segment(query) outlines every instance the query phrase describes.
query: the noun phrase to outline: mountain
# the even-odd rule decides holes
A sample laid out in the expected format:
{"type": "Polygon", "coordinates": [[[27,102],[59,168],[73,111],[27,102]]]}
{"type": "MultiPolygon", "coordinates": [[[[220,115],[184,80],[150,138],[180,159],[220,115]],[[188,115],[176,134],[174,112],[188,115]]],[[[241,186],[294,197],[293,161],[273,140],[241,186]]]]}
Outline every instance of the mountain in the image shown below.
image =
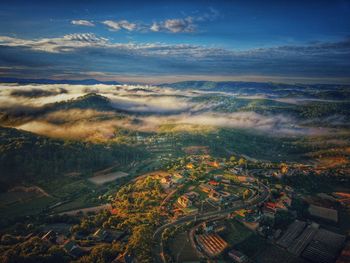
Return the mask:
{"type": "Polygon", "coordinates": [[[193,89],[208,90],[212,91],[215,90],[220,91],[218,90],[224,91],[222,90],[229,91],[234,91],[242,89],[274,89],[284,87],[282,88],[292,87],[294,88],[299,86],[284,84],[273,83],[257,82],[253,82],[231,81],[216,82],[212,81],[181,81],[183,82],[167,83],[158,85],[160,86],[164,86],[179,89],[193,89]]]}
{"type": "Polygon", "coordinates": [[[84,110],[88,109],[100,111],[110,111],[121,114],[126,113],[126,111],[113,107],[110,100],[103,96],[99,95],[95,93],[90,93],[83,96],[65,101],[58,102],[47,104],[41,107],[18,107],[9,109],[5,108],[3,110],[0,106],[0,125],[8,126],[19,125],[24,123],[28,121],[37,119],[49,113],[62,110],[79,109],[84,110]]]}
{"type": "Polygon", "coordinates": [[[114,81],[101,81],[94,79],[71,80],[63,80],[43,79],[29,79],[9,78],[0,78],[0,83],[8,83],[29,84],[34,84],[32,83],[39,84],[60,84],[81,85],[94,85],[98,84],[115,85],[120,85],[121,83],[114,81]]]}
{"type": "Polygon", "coordinates": [[[110,110],[112,111],[115,110],[112,106],[110,100],[107,98],[103,96],[99,95],[95,93],[90,93],[83,96],[73,99],[66,101],[58,102],[51,104],[46,105],[47,109],[51,110],[49,111],[56,110],[78,109],[92,109],[105,111],[110,110]]]}

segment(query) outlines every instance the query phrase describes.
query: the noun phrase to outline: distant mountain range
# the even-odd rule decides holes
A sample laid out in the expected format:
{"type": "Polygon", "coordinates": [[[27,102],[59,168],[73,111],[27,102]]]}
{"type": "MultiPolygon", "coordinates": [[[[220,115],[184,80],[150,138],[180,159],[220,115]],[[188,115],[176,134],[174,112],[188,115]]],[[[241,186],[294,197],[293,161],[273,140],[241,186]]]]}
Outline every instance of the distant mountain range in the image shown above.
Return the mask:
{"type": "Polygon", "coordinates": [[[73,80],[63,80],[43,79],[29,79],[9,78],[0,78],[0,83],[9,83],[30,84],[34,83],[39,84],[61,84],[82,85],[92,85],[99,84],[114,85],[118,85],[122,84],[120,82],[112,81],[101,81],[94,79],[73,80]]]}
{"type": "Polygon", "coordinates": [[[242,89],[240,88],[247,89],[251,88],[256,89],[256,88],[263,89],[289,89],[287,88],[300,89],[311,88],[315,89],[330,88],[339,88],[350,87],[350,85],[334,84],[289,84],[273,82],[257,82],[235,81],[205,81],[195,80],[193,81],[186,81],[171,83],[166,83],[158,85],[159,86],[170,87],[178,89],[185,89],[189,88],[193,89],[210,90],[227,90],[242,89]]]}

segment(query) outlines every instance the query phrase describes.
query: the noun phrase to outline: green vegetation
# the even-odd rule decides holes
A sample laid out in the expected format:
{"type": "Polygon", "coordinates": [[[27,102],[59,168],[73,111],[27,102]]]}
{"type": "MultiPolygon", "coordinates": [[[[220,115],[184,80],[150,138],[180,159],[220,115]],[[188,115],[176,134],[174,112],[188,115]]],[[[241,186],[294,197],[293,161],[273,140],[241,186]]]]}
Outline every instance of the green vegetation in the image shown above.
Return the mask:
{"type": "Polygon", "coordinates": [[[1,187],[0,191],[23,182],[35,184],[38,179],[50,180],[63,174],[76,171],[86,174],[90,174],[94,171],[99,170],[112,165],[117,160],[121,165],[143,158],[146,154],[141,149],[121,144],[94,144],[86,142],[58,140],[40,136],[10,128],[4,128],[0,127],[0,153],[1,187]]]}
{"type": "Polygon", "coordinates": [[[224,240],[225,240],[233,246],[237,246],[236,245],[241,243],[252,235],[253,235],[253,232],[249,230],[244,226],[242,224],[235,220],[231,220],[226,223],[228,228],[223,235],[224,240]]]}

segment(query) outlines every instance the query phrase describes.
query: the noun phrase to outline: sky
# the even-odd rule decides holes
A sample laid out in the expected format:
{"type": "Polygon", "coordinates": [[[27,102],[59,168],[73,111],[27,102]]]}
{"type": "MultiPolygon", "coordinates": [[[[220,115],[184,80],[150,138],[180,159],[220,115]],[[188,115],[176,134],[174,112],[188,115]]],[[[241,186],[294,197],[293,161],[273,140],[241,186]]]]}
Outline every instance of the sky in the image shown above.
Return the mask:
{"type": "Polygon", "coordinates": [[[126,82],[161,83],[188,80],[205,80],[224,81],[228,80],[300,83],[350,83],[350,1],[345,0],[321,1],[206,1],[102,1],[34,1],[2,0],[0,12],[0,77],[67,79],[82,79],[93,78],[101,80],[113,80],[126,82]]]}

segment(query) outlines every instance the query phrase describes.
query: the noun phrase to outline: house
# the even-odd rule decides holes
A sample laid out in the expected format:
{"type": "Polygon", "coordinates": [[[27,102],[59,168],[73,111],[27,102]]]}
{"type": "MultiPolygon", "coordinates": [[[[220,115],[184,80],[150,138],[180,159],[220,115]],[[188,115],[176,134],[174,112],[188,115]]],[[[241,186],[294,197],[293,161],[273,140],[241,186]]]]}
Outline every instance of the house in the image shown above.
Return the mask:
{"type": "Polygon", "coordinates": [[[45,235],[43,235],[41,239],[44,240],[51,242],[55,242],[57,237],[57,234],[52,230],[48,231],[45,235]]]}
{"type": "Polygon", "coordinates": [[[243,172],[243,168],[239,167],[234,167],[236,168],[232,168],[231,167],[230,172],[234,174],[239,174],[243,172]]]}
{"type": "Polygon", "coordinates": [[[220,202],[222,201],[222,197],[220,193],[218,191],[212,190],[211,193],[210,191],[208,196],[212,201],[216,202],[220,202]]]}
{"type": "Polygon", "coordinates": [[[239,263],[243,263],[248,261],[248,257],[239,251],[233,249],[231,250],[230,250],[228,254],[229,256],[234,262],[239,263]]]}
{"type": "Polygon", "coordinates": [[[267,202],[269,203],[265,203],[264,207],[262,209],[263,215],[266,217],[274,219],[276,212],[277,211],[276,204],[271,202],[267,202]]]}
{"type": "Polygon", "coordinates": [[[286,194],[282,192],[281,194],[282,194],[279,198],[276,203],[276,209],[279,210],[287,211],[289,207],[290,207],[292,203],[292,199],[286,195],[286,194]]]}
{"type": "Polygon", "coordinates": [[[181,196],[177,199],[177,202],[180,206],[184,208],[192,206],[193,203],[192,202],[190,198],[185,194],[181,196]]]}
{"type": "Polygon", "coordinates": [[[93,234],[93,239],[106,242],[111,242],[119,240],[124,234],[124,232],[113,230],[107,230],[100,228],[93,234]]]}
{"type": "Polygon", "coordinates": [[[184,178],[181,174],[177,173],[173,174],[173,175],[171,179],[174,184],[179,184],[183,182],[184,182],[184,178]]]}
{"type": "Polygon", "coordinates": [[[68,240],[63,246],[64,250],[71,256],[74,258],[78,258],[82,256],[84,253],[84,251],[77,245],[75,241],[71,240],[68,240]]]}
{"type": "Polygon", "coordinates": [[[193,169],[194,167],[195,166],[191,163],[188,163],[186,166],[187,169],[193,169]]]}
{"type": "Polygon", "coordinates": [[[231,185],[231,181],[228,179],[222,179],[221,182],[222,184],[231,185]]]}
{"type": "Polygon", "coordinates": [[[192,191],[185,194],[185,195],[193,201],[195,200],[200,196],[199,193],[192,191]]]}
{"type": "Polygon", "coordinates": [[[210,166],[214,168],[219,168],[220,166],[218,162],[216,161],[210,162],[212,161],[208,161],[206,162],[208,166],[210,166]]]}
{"type": "Polygon", "coordinates": [[[248,176],[237,176],[238,181],[241,183],[255,182],[255,178],[248,176]]]}
{"type": "Polygon", "coordinates": [[[212,180],[211,181],[210,180],[208,184],[215,187],[219,185],[220,183],[216,181],[212,180]]]}
{"type": "Polygon", "coordinates": [[[276,211],[276,203],[271,202],[267,202],[265,205],[265,208],[269,210],[270,210],[275,213],[276,211]]]}
{"type": "Polygon", "coordinates": [[[107,238],[108,234],[108,232],[104,229],[101,228],[99,229],[93,234],[93,238],[99,240],[99,241],[103,241],[107,238]]]}
{"type": "Polygon", "coordinates": [[[203,228],[203,230],[207,233],[213,232],[216,233],[224,231],[226,228],[226,226],[224,222],[222,221],[208,221],[210,222],[205,222],[202,224],[203,228]]]}
{"type": "Polygon", "coordinates": [[[161,178],[160,182],[162,187],[164,188],[162,189],[167,189],[171,187],[172,185],[172,181],[170,176],[166,176],[162,178],[161,178]]]}
{"type": "Polygon", "coordinates": [[[209,193],[213,190],[215,189],[211,186],[207,184],[200,184],[199,189],[200,187],[200,190],[206,193],[209,193]]]}

